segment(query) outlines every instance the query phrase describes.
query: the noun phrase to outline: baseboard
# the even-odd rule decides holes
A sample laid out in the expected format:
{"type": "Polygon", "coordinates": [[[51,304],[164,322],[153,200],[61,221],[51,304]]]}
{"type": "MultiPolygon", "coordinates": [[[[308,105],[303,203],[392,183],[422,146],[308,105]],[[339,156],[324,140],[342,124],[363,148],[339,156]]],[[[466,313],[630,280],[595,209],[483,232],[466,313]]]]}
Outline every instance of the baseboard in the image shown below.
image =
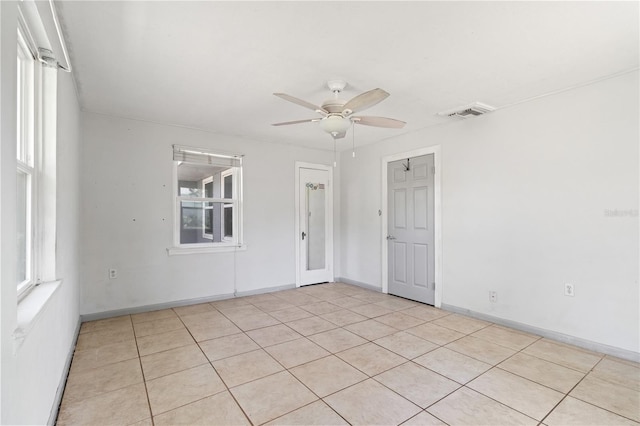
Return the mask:
{"type": "Polygon", "coordinates": [[[196,304],[206,303],[240,297],[267,293],[295,288],[295,284],[286,285],[261,289],[239,292],[235,294],[230,293],[212,296],[175,301],[120,309],[87,314],[81,315],[81,322],[91,321],[119,316],[135,314],[196,304]]]}
{"type": "Polygon", "coordinates": [[[455,306],[442,304],[442,309],[448,311],[491,322],[497,324],[532,334],[538,335],[549,339],[568,344],[592,351],[602,353],[616,357],[636,362],[640,362],[640,353],[595,342],[554,331],[540,328],[533,326],[473,311],[455,306]]]}
{"type": "Polygon", "coordinates": [[[81,320],[78,318],[73,340],[68,353],[53,403],[47,425],[52,426],[56,424],[56,422],[63,395],[75,350],[81,325],[81,320]]]}
{"type": "Polygon", "coordinates": [[[382,291],[381,287],[377,287],[366,283],[357,281],[342,277],[336,277],[335,280],[336,282],[340,282],[353,285],[367,289],[379,292],[383,292],[382,291]]]}

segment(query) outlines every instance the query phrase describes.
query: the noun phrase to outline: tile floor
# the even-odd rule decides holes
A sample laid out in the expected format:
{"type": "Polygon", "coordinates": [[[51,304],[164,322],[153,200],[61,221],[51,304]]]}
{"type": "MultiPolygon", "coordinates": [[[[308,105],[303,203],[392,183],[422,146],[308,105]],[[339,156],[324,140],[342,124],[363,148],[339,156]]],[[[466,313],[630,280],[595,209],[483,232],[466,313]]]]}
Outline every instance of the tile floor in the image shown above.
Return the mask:
{"type": "Polygon", "coordinates": [[[640,365],[402,299],[338,282],[272,293],[88,322],[82,325],[58,419],[58,425],[200,425],[331,425],[350,424],[373,425],[430,425],[451,424],[638,425],[640,421],[640,365]]]}

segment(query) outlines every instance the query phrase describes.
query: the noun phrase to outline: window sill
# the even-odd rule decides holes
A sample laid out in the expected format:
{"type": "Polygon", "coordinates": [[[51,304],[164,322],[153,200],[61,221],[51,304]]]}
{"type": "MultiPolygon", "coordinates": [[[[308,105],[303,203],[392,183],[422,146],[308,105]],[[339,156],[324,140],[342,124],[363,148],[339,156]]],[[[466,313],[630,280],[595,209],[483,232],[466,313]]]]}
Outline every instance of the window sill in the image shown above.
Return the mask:
{"type": "Polygon", "coordinates": [[[219,253],[228,252],[245,251],[247,248],[245,244],[237,246],[235,245],[224,246],[206,247],[172,247],[167,249],[168,256],[181,255],[199,254],[210,253],[219,253]]]}
{"type": "Polygon", "coordinates": [[[14,347],[15,354],[35,324],[52,296],[61,285],[62,279],[54,281],[43,283],[35,287],[18,303],[17,310],[17,326],[13,333],[14,347]]]}

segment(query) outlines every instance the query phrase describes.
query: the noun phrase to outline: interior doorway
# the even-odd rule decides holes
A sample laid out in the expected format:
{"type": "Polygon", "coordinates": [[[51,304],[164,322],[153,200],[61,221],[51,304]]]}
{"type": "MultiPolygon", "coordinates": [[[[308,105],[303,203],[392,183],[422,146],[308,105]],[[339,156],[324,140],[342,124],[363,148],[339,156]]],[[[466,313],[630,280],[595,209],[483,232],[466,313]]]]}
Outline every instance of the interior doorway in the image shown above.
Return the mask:
{"type": "Polygon", "coordinates": [[[297,286],[333,281],[333,211],[332,170],[331,166],[303,163],[296,163],[296,282],[297,286]]]}
{"type": "Polygon", "coordinates": [[[440,165],[439,146],[383,157],[382,170],[383,174],[382,209],[382,280],[384,292],[437,306],[441,305],[442,284],[441,275],[440,181],[440,165]]]}

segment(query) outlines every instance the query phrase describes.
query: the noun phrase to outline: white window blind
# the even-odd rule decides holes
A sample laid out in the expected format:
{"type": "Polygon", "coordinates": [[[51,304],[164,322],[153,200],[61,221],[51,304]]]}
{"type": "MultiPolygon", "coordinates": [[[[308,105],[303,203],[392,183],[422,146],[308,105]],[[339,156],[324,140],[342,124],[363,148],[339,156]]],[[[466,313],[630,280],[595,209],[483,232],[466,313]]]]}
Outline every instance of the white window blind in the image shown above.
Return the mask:
{"type": "Polygon", "coordinates": [[[196,164],[203,164],[220,167],[242,167],[242,155],[227,155],[218,153],[208,152],[199,148],[193,148],[177,145],[173,145],[173,160],[196,164]]]}

